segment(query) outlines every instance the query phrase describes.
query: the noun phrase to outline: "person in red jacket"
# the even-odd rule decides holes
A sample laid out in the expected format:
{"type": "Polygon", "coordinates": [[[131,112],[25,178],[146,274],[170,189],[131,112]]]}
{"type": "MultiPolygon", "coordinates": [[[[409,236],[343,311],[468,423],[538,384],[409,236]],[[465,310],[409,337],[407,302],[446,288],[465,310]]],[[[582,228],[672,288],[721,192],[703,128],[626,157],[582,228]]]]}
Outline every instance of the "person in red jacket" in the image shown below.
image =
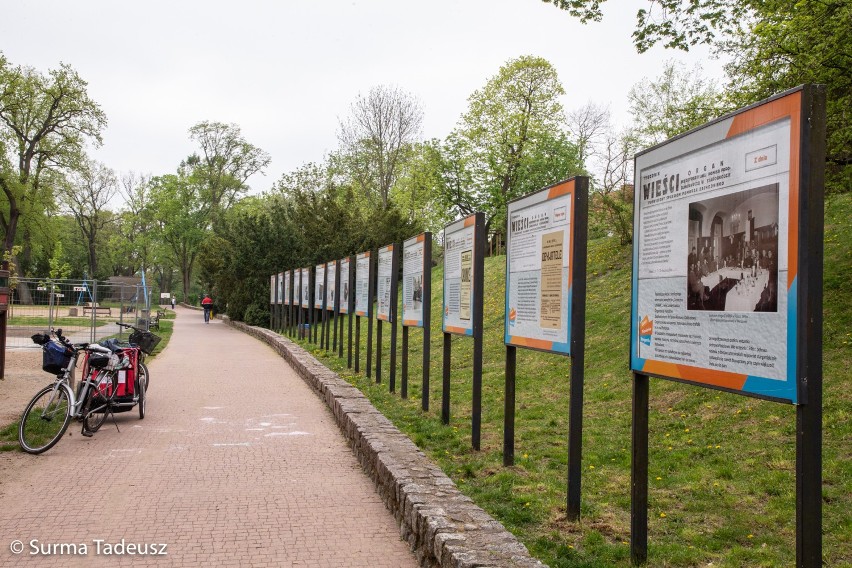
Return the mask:
{"type": "Polygon", "coordinates": [[[210,313],[212,309],[213,302],[209,295],[205,294],[205,296],[201,303],[204,310],[204,321],[209,324],[210,317],[210,313]]]}

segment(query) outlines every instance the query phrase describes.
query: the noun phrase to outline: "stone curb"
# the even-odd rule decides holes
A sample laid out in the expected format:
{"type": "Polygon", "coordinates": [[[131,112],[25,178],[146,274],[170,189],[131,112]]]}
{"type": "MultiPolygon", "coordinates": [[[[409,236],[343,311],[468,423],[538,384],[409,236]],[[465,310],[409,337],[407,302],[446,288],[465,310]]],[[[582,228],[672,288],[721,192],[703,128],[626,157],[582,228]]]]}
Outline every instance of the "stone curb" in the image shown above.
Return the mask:
{"type": "Polygon", "coordinates": [[[415,444],[376,409],[362,393],[323,365],[300,346],[270,330],[232,321],[223,315],[224,322],[272,346],[325,401],[365,471],[373,480],[385,504],[397,520],[402,538],[407,541],[422,567],[475,568],[547,568],[544,564],[530,556],[525,546],[499,523],[459,491],[453,482],[417,448],[415,444]]]}

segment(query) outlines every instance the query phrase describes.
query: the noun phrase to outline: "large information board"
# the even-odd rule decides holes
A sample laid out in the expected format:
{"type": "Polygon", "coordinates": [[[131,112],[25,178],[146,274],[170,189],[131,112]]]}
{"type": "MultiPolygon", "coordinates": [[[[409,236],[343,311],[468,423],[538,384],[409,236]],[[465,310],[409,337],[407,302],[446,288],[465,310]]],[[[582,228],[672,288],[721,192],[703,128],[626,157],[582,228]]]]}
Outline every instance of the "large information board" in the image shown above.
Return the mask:
{"type": "Polygon", "coordinates": [[[291,301],[290,302],[291,274],[290,270],[283,273],[284,280],[283,293],[284,293],[283,300],[283,305],[290,305],[291,301]]]}
{"type": "Polygon", "coordinates": [[[796,91],[733,114],[635,156],[635,176],[631,366],[634,371],[794,403],[798,402],[796,361],[799,339],[797,283],[802,162],[802,92],[796,91]]]}
{"type": "Polygon", "coordinates": [[[350,262],[349,257],[339,260],[340,272],[340,300],[339,313],[344,314],[348,314],[349,310],[349,300],[351,291],[349,287],[350,262]]]}
{"type": "Polygon", "coordinates": [[[284,273],[282,272],[277,275],[277,304],[283,304],[284,294],[284,273]]]}
{"type": "Polygon", "coordinates": [[[424,291],[428,289],[428,283],[424,281],[426,257],[425,256],[426,232],[405,241],[403,245],[403,280],[402,291],[403,295],[402,306],[402,322],[404,326],[415,327],[424,327],[424,291]]]}
{"type": "Polygon", "coordinates": [[[337,263],[335,261],[327,262],[326,275],[326,309],[332,312],[335,308],[336,290],[337,263]]]}
{"type": "Polygon", "coordinates": [[[394,310],[391,309],[392,299],[392,286],[394,281],[392,269],[393,269],[393,261],[394,245],[389,245],[378,249],[378,262],[377,269],[378,273],[377,284],[377,319],[384,321],[393,321],[393,314],[394,310]]]}
{"type": "Polygon", "coordinates": [[[300,304],[302,308],[310,308],[310,268],[301,268],[301,300],[300,304]]]}
{"type": "Polygon", "coordinates": [[[325,298],[326,288],[326,264],[320,264],[315,266],[315,280],[314,303],[314,308],[321,309],[325,298]]]}
{"type": "Polygon", "coordinates": [[[270,275],[270,304],[276,304],[276,275],[270,275]]]}
{"type": "Polygon", "coordinates": [[[505,330],[505,344],[565,354],[570,354],[573,233],[575,186],[574,180],[569,180],[509,203],[508,207],[505,330]]]}
{"type": "Polygon", "coordinates": [[[355,310],[357,315],[362,317],[370,315],[370,292],[369,288],[370,280],[370,250],[357,255],[356,260],[356,274],[355,295],[356,303],[355,310]]]}
{"type": "Polygon", "coordinates": [[[444,231],[444,270],[443,293],[443,314],[442,325],[444,333],[473,336],[473,314],[474,300],[473,296],[474,264],[475,216],[471,215],[447,226],[444,231]]]}

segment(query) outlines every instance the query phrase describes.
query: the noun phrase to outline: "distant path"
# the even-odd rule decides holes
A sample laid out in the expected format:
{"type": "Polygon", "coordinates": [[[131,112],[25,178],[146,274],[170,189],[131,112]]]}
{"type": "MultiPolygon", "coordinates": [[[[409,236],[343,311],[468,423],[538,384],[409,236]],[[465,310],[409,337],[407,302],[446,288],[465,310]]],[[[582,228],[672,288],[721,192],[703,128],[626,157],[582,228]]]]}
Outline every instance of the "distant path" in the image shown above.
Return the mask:
{"type": "Polygon", "coordinates": [[[224,566],[417,567],[417,562],[400,538],[397,526],[353,456],[324,404],[272,349],[216,320],[205,326],[201,312],[178,308],[174,334],[166,350],[149,364],[152,377],[147,417],[140,421],[135,410],[118,416],[119,433],[110,421],[92,439],[82,438],[76,421],[60,444],[39,457],[10,452],[0,454],[0,566],[43,565],[224,566]],[[167,557],[97,555],[95,538],[114,543],[123,539],[129,543],[167,543],[167,557]],[[87,544],[87,556],[29,556],[31,538],[43,544],[87,544]],[[24,554],[12,555],[9,544],[17,538],[25,543],[24,554]],[[70,496],[83,496],[76,511],[70,496]],[[49,488],[52,480],[68,493],[49,488]]]}

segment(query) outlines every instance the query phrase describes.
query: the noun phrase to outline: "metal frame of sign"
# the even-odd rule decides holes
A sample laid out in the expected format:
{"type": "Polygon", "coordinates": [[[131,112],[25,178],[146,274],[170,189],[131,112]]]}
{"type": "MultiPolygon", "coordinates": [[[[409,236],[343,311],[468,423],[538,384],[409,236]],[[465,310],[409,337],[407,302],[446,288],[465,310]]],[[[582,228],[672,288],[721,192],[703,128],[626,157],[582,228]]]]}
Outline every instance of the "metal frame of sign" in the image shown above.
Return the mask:
{"type": "Polygon", "coordinates": [[[355,372],[360,372],[360,319],[364,316],[367,320],[367,326],[366,367],[365,371],[367,378],[371,377],[372,365],[373,308],[375,261],[371,251],[366,251],[356,255],[355,268],[355,306],[354,310],[356,315],[355,328],[355,343],[356,347],[355,364],[355,372]],[[366,306],[357,304],[359,296],[364,293],[365,281],[363,271],[366,264],[366,306]]]}
{"type": "MultiPolygon", "coordinates": [[[[804,85],[730,114],[636,155],[632,311],[629,363],[633,372],[633,451],[631,505],[631,556],[634,563],[644,563],[647,558],[648,392],[651,376],[797,405],[797,484],[796,544],[797,566],[816,567],[822,564],[821,456],[822,440],[822,334],[823,178],[825,154],[825,90],[822,86],[804,85]],[[705,284],[695,291],[692,307],[688,291],[685,306],[664,306],[696,323],[690,330],[705,347],[688,351],[695,364],[678,364],[656,356],[656,337],[662,318],[649,310],[640,287],[643,273],[656,294],[670,293],[656,282],[662,277],[648,277],[651,262],[641,255],[643,201],[671,203],[673,214],[683,209],[681,191],[692,208],[715,206],[714,196],[733,200],[749,191],[778,200],[775,236],[770,229],[765,240],[777,247],[777,280],[773,280],[773,258],[768,255],[767,298],[771,301],[773,281],[777,290],[775,307],[762,296],[754,308],[762,307],[766,312],[733,314],[717,311],[712,324],[704,304],[705,284]],[[726,345],[742,346],[747,356],[729,354],[726,345]],[[706,160],[714,172],[702,176],[706,160]],[[762,377],[754,361],[766,363],[762,377]],[[652,358],[640,357],[644,344],[652,358]],[[686,176],[678,177],[685,157],[686,176]],[[768,345],[780,333],[779,345],[768,345]],[[781,274],[786,263],[786,280],[781,274]]],[[[742,242],[763,241],[749,214],[742,242]]],[[[743,274],[724,291],[729,293],[745,279],[746,265],[743,261],[743,274]]],[[[753,282],[763,275],[760,267],[752,268],[753,282]]],[[[729,218],[732,246],[735,227],[729,218]]]]}
{"type": "Polygon", "coordinates": [[[450,417],[450,366],[453,334],[472,336],[474,340],[473,357],[472,419],[472,448],[480,450],[482,366],[483,316],[484,278],[484,260],[486,244],[484,213],[478,212],[448,225],[444,230],[444,278],[442,312],[443,346],[442,391],[442,422],[448,425],[450,417]],[[468,303],[470,326],[460,326],[458,321],[461,317],[452,317],[449,325],[450,309],[448,302],[448,275],[452,275],[453,282],[458,274],[459,303],[458,308],[461,315],[463,292],[461,282],[465,280],[465,269],[472,271],[468,276],[470,283],[468,303]],[[464,249],[457,253],[460,246],[464,249]],[[466,254],[470,255],[469,259],[465,259],[466,254]],[[454,264],[448,266],[448,261],[454,264]]]}
{"type": "Polygon", "coordinates": [[[403,264],[402,341],[402,375],[401,394],[402,398],[407,398],[408,376],[408,357],[409,327],[421,327],[423,331],[422,380],[422,398],[421,405],[423,411],[429,411],[430,365],[431,318],[431,286],[432,236],[431,232],[425,232],[403,242],[403,264]],[[406,261],[407,251],[413,247],[422,248],[422,265],[420,269],[420,291],[421,313],[419,318],[413,319],[408,318],[406,312],[407,297],[413,297],[416,291],[406,284],[410,282],[408,269],[412,265],[406,261]]]}
{"type": "MultiPolygon", "coordinates": [[[[503,463],[507,466],[514,465],[516,360],[518,347],[571,356],[569,419],[567,513],[569,520],[579,520],[581,495],[582,426],[584,373],[585,308],[588,206],[588,178],[580,176],[560,182],[530,195],[514,200],[508,204],[507,222],[506,294],[505,298],[504,335],[506,354],[503,463]],[[538,272],[538,311],[536,317],[541,323],[541,306],[545,301],[543,290],[544,253],[548,251],[561,266],[558,289],[554,290],[558,296],[561,328],[560,336],[553,335],[551,340],[522,333],[511,334],[518,317],[517,306],[512,303],[513,278],[512,265],[525,267],[527,273],[538,272]],[[514,258],[515,250],[532,258],[514,258]],[[520,242],[521,236],[530,234],[533,238],[520,242]],[[561,216],[567,226],[562,232],[556,227],[563,226],[561,216]],[[537,231],[538,226],[545,223],[545,227],[537,231]]],[[[549,301],[555,301],[552,291],[549,301]]]]}
{"type": "Polygon", "coordinates": [[[376,335],[376,383],[381,383],[382,369],[382,323],[385,322],[391,325],[389,388],[391,393],[395,392],[397,340],[397,322],[398,284],[400,247],[396,244],[390,244],[378,249],[376,268],[376,291],[377,301],[376,318],[377,322],[376,335]],[[388,304],[386,314],[382,314],[380,293],[385,286],[389,287],[386,291],[388,304]],[[383,275],[383,264],[385,264],[389,274],[383,275]],[[383,277],[387,280],[382,287],[380,282],[383,277]]]}
{"type": "Polygon", "coordinates": [[[280,324],[280,328],[285,334],[290,322],[289,313],[289,305],[290,301],[289,297],[290,289],[290,271],[285,271],[282,273],[283,277],[283,297],[281,301],[282,320],[280,324]]]}

